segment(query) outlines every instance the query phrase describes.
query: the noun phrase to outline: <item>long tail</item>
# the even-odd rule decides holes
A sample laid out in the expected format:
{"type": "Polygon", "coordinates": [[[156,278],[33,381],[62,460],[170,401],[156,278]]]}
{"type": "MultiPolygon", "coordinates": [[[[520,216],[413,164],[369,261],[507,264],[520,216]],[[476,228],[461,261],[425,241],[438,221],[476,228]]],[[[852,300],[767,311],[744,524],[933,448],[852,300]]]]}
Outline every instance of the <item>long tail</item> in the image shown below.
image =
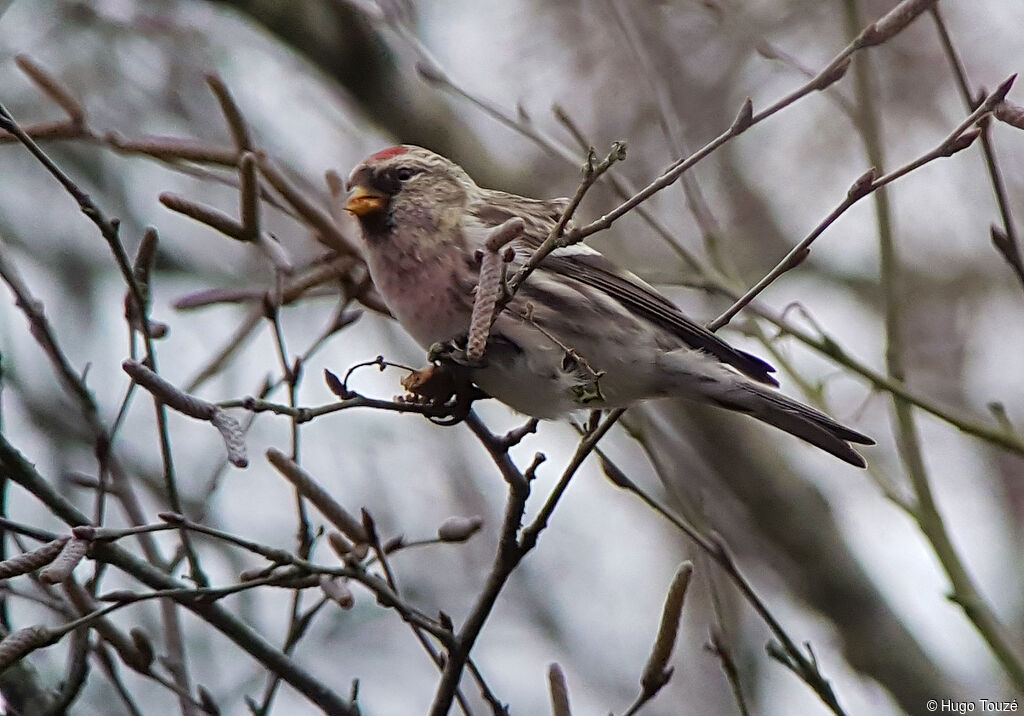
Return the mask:
{"type": "Polygon", "coordinates": [[[867,463],[848,443],[868,445],[876,444],[874,440],[837,422],[823,413],[789,398],[769,388],[742,380],[735,381],[707,383],[703,395],[712,403],[727,409],[744,413],[797,437],[829,453],[850,464],[863,468],[867,463]]]}

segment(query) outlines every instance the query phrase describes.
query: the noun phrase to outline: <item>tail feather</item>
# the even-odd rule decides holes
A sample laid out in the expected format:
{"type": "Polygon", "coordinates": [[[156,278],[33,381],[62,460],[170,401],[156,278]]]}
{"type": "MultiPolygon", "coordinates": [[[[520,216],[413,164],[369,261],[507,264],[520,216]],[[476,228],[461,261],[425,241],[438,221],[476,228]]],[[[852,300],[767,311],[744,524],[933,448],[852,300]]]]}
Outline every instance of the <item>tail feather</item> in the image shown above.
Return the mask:
{"type": "Polygon", "coordinates": [[[736,382],[721,391],[707,392],[706,397],[714,403],[722,407],[747,414],[803,440],[825,451],[850,464],[863,468],[866,464],[863,458],[851,447],[849,443],[872,445],[875,440],[837,422],[823,413],[780,394],[752,383],[736,382]]]}
{"type": "Polygon", "coordinates": [[[789,398],[766,385],[759,384],[720,365],[711,357],[698,351],[686,350],[673,350],[658,355],[656,366],[660,376],[669,378],[669,385],[659,393],[697,399],[734,411],[744,413],[797,437],[857,467],[865,467],[864,460],[849,444],[873,445],[875,440],[839,423],[823,413],[789,398]]]}

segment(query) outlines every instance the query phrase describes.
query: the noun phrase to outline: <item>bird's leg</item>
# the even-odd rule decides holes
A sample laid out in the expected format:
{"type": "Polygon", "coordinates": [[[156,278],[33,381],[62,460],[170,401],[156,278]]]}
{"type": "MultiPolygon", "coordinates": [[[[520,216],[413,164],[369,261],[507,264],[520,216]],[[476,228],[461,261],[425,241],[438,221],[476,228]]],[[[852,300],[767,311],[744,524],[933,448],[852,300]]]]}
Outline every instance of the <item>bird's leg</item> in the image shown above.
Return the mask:
{"type": "Polygon", "coordinates": [[[428,352],[428,360],[432,363],[438,365],[446,363],[452,363],[467,368],[481,368],[487,365],[486,356],[476,360],[471,359],[467,353],[467,335],[462,335],[448,341],[433,343],[428,352]]]}

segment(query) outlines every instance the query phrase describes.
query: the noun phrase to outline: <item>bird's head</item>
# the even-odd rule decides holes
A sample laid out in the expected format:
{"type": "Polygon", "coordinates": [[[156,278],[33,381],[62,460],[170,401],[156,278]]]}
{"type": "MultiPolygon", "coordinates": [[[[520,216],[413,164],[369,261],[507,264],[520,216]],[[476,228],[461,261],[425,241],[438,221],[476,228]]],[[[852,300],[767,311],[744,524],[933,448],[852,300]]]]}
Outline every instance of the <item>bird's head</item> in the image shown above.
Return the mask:
{"type": "Polygon", "coordinates": [[[370,242],[388,236],[397,224],[421,227],[435,233],[449,223],[448,214],[456,215],[462,210],[475,184],[461,167],[441,156],[423,148],[409,145],[399,145],[375,153],[353,169],[347,184],[349,194],[346,209],[360,220],[367,238],[370,242]]]}

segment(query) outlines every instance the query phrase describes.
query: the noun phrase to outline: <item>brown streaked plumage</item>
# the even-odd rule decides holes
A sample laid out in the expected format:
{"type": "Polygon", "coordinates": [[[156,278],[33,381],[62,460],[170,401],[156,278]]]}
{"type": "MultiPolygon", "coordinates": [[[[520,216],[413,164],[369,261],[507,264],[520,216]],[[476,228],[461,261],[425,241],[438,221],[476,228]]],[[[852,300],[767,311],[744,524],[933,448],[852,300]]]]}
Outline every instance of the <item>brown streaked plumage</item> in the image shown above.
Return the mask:
{"type": "MultiPolygon", "coordinates": [[[[775,391],[774,369],[760,358],[736,349],[684,315],[674,304],[636,276],[618,268],[593,249],[579,244],[556,250],[542,262],[495,321],[486,356],[488,365],[474,371],[474,380],[485,391],[518,411],[541,418],[554,418],[582,408],[625,407],[646,399],[674,396],[686,398],[745,413],[807,441],[855,466],[865,463],[848,443],[873,444],[871,439],[775,391]]],[[[515,251],[512,271],[538,247],[564,211],[566,200],[536,200],[477,186],[458,165],[426,149],[404,145],[377,152],[352,170],[348,209],[359,218],[365,235],[367,264],[375,284],[398,321],[424,348],[464,336],[468,330],[478,269],[474,256],[490,229],[515,216],[524,220],[525,232],[511,244],[515,251]]]]}

